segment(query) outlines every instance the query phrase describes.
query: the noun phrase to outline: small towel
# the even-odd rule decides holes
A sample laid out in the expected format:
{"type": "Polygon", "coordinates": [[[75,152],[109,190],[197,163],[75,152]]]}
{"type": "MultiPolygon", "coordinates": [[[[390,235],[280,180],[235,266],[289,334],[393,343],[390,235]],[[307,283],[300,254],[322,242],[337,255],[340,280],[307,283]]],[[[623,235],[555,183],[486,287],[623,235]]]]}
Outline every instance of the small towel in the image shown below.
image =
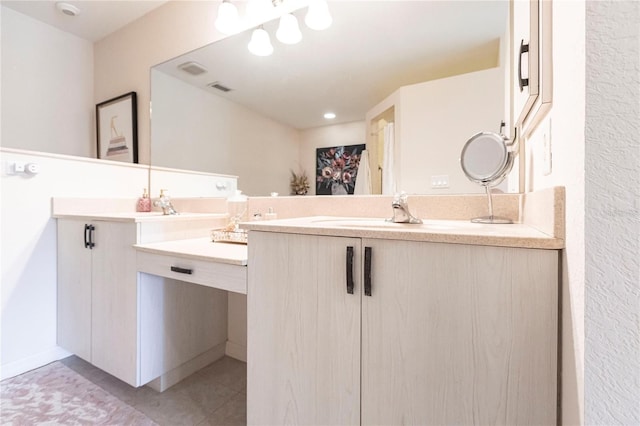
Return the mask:
{"type": "Polygon", "coordinates": [[[372,191],[371,176],[368,151],[364,150],[361,154],[360,162],[358,168],[354,190],[354,195],[370,195],[372,191]]]}
{"type": "Polygon", "coordinates": [[[394,163],[395,143],[395,138],[394,123],[387,123],[384,128],[384,154],[383,163],[382,186],[382,195],[392,195],[396,192],[395,169],[394,163]]]}

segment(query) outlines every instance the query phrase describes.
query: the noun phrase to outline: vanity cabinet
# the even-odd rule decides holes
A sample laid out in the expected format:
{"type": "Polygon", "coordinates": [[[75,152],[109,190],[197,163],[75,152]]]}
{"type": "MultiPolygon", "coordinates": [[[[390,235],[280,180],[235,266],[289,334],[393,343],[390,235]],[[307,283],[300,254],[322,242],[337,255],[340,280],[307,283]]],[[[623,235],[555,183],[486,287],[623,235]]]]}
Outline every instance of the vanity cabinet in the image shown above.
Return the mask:
{"type": "Polygon", "coordinates": [[[558,293],[558,251],[375,239],[349,238],[251,231],[249,249],[248,318],[248,424],[556,424],[558,293]],[[353,271],[353,294],[348,293],[349,273],[353,271]],[[348,262],[352,250],[352,267],[348,262]]]}
{"type": "MultiPolygon", "coordinates": [[[[90,217],[58,217],[58,236],[57,340],[58,345],[132,386],[140,386],[160,377],[161,381],[155,386],[163,390],[191,367],[186,365],[191,361],[203,367],[202,360],[222,356],[226,340],[227,320],[227,292],[215,288],[182,282],[178,273],[170,272],[172,264],[158,266],[148,274],[139,272],[138,261],[146,254],[138,254],[133,245],[162,241],[187,239],[207,235],[217,219],[204,216],[190,218],[187,214],[172,218],[159,216],[140,219],[132,216],[115,215],[116,219],[97,219],[90,217]]],[[[216,284],[232,281],[227,265],[205,268],[199,262],[193,277],[217,278],[216,284]]],[[[171,257],[170,261],[184,267],[185,262],[171,257]]]]}
{"type": "Polygon", "coordinates": [[[136,254],[133,246],[138,240],[138,225],[134,223],[58,219],[58,325],[58,344],[101,369],[133,385],[137,386],[137,289],[136,254]]]}

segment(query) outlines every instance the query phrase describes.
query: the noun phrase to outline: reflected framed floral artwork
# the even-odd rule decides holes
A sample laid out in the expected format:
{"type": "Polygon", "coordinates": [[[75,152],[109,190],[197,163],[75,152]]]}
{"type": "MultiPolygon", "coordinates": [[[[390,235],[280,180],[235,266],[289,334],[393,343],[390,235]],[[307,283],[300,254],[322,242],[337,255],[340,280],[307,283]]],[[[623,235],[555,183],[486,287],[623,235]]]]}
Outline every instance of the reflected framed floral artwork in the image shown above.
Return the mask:
{"type": "Polygon", "coordinates": [[[137,105],[136,92],[131,92],[103,102],[96,105],[97,145],[97,158],[102,159],[134,163],[138,163],[137,116],[137,105]]]}
{"type": "Polygon", "coordinates": [[[357,144],[359,145],[340,146],[316,149],[316,195],[345,195],[354,193],[356,179],[362,151],[366,148],[366,144],[357,144]]]}

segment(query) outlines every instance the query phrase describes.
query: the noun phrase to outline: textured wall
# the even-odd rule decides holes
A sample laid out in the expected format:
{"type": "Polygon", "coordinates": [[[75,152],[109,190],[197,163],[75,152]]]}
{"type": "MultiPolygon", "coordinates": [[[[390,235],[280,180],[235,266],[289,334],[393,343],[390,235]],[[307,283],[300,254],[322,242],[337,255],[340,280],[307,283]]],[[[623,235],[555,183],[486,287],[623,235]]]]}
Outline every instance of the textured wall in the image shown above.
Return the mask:
{"type": "Polygon", "coordinates": [[[589,425],[640,425],[640,182],[640,1],[608,1],[586,2],[586,149],[585,153],[586,191],[586,221],[585,244],[586,260],[585,305],[585,423],[589,425]]]}
{"type": "Polygon", "coordinates": [[[565,248],[562,253],[561,336],[562,347],[560,364],[561,372],[561,425],[584,425],[583,409],[584,405],[584,338],[585,226],[584,222],[585,174],[584,168],[585,136],[585,1],[556,1],[552,9],[553,106],[549,115],[526,144],[525,184],[528,192],[556,186],[563,186],[566,190],[566,208],[567,216],[565,248]],[[543,135],[550,135],[553,163],[552,174],[546,175],[543,165],[544,151],[543,135]]]}

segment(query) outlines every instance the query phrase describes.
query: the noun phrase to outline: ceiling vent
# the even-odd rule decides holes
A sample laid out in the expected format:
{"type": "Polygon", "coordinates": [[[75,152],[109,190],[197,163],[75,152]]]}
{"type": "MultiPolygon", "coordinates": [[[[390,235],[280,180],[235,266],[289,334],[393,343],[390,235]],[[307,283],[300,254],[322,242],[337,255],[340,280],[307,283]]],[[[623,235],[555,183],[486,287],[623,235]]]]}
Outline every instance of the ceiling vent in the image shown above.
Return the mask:
{"type": "Polygon", "coordinates": [[[203,66],[193,61],[191,61],[178,65],[178,68],[192,75],[196,76],[207,72],[207,69],[203,66]]]}
{"type": "Polygon", "coordinates": [[[215,82],[208,84],[208,88],[209,87],[219,90],[223,92],[228,92],[233,90],[223,85],[216,81],[217,82],[215,82]]]}

